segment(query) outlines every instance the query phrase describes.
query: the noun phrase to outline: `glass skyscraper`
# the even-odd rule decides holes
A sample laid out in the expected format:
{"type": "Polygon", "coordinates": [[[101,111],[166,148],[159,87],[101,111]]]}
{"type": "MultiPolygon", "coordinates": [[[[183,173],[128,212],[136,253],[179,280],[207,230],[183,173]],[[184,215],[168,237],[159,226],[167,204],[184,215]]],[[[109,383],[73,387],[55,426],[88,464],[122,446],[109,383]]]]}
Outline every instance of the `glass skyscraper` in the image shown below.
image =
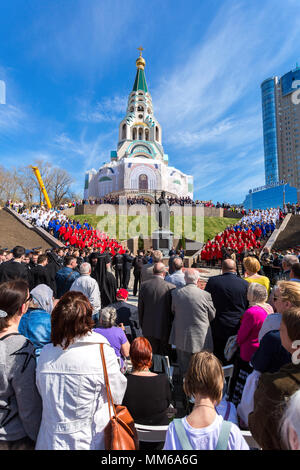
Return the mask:
{"type": "Polygon", "coordinates": [[[264,148],[265,178],[266,186],[249,191],[244,202],[245,209],[261,209],[282,206],[284,202],[296,203],[300,193],[300,89],[300,66],[280,77],[272,77],[263,81],[261,85],[262,113],[264,148]]]}
{"type": "Polygon", "coordinates": [[[278,181],[278,161],[277,138],[276,101],[276,77],[274,78],[270,78],[264,81],[261,86],[262,100],[262,112],[263,126],[264,144],[265,166],[265,181],[267,185],[278,181]]]}
{"type": "Polygon", "coordinates": [[[288,72],[280,78],[276,76],[265,80],[261,83],[263,129],[264,143],[265,171],[265,184],[271,184],[282,180],[294,187],[300,188],[300,91],[296,91],[300,86],[300,69],[298,66],[293,70],[288,72]]]}

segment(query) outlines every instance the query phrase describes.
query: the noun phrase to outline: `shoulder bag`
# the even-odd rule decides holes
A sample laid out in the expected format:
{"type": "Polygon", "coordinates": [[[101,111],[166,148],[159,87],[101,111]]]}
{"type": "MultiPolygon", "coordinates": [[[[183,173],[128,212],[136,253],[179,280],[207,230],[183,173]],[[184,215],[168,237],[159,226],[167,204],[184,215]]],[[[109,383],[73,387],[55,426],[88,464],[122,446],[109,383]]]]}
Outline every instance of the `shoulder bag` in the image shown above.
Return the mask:
{"type": "Polygon", "coordinates": [[[102,361],[107,395],[110,419],[104,430],[105,450],[138,450],[139,446],[137,432],[134,425],[134,421],[127,408],[121,405],[114,405],[111,393],[107,371],[103,348],[103,344],[100,344],[100,350],[102,361]],[[111,406],[113,410],[113,416],[111,410],[111,406]]]}

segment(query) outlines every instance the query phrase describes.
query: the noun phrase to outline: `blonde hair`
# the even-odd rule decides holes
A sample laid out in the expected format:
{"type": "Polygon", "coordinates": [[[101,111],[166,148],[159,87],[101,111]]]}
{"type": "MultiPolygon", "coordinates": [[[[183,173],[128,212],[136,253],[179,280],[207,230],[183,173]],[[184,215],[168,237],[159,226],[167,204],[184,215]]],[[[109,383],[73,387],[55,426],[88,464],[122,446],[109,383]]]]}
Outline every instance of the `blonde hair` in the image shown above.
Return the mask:
{"type": "Polygon", "coordinates": [[[247,256],[243,261],[244,268],[245,268],[247,272],[256,273],[260,270],[260,263],[256,258],[252,256],[247,256]]]}
{"type": "Polygon", "coordinates": [[[287,281],[278,281],[277,286],[276,284],[277,291],[279,290],[281,298],[284,301],[288,301],[292,303],[294,307],[300,307],[300,284],[299,282],[287,281]]]}
{"type": "Polygon", "coordinates": [[[188,370],[185,379],[183,387],[184,391],[187,396],[195,396],[199,394],[205,397],[209,397],[212,401],[219,404],[222,398],[224,382],[224,375],[221,363],[213,354],[207,351],[203,351],[194,354],[191,358],[188,370]]]}

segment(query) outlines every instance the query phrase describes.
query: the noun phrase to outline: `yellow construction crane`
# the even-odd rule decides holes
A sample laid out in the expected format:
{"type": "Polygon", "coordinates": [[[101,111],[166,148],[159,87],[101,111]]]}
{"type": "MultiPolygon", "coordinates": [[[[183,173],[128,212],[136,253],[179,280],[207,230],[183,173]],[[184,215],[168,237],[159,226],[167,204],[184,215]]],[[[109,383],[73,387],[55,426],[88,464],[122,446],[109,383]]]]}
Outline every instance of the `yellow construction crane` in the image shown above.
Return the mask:
{"type": "Polygon", "coordinates": [[[32,169],[36,177],[40,187],[43,194],[48,208],[51,209],[52,207],[51,203],[44,185],[39,169],[37,166],[31,166],[32,169]]]}

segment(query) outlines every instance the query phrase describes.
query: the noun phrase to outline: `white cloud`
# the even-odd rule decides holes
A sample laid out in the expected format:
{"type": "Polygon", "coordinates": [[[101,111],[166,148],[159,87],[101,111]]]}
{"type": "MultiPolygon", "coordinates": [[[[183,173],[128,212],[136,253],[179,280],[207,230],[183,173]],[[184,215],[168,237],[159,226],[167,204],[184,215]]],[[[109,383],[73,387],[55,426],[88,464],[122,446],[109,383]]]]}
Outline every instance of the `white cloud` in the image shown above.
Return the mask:
{"type": "Polygon", "coordinates": [[[218,199],[238,197],[242,200],[248,188],[264,184],[263,134],[262,127],[260,83],[269,76],[287,73],[286,62],[295,56],[296,45],[300,40],[299,17],[291,14],[290,8],[282,9],[281,2],[267,1],[258,8],[258,3],[245,5],[241,2],[233,4],[227,1],[223,3],[215,16],[203,38],[187,51],[183,60],[167,70],[167,75],[163,76],[153,92],[153,99],[156,115],[162,126],[165,150],[170,154],[172,164],[194,176],[196,197],[206,194],[219,194],[218,199]]]}
{"type": "Polygon", "coordinates": [[[0,104],[0,133],[5,133],[15,131],[22,127],[27,127],[28,121],[28,117],[26,113],[19,107],[11,104],[0,104]]]}
{"type": "MultiPolygon", "coordinates": [[[[282,18],[275,18],[276,11],[272,2],[258,12],[250,7],[246,9],[239,5],[232,6],[231,2],[226,2],[216,15],[209,28],[204,40],[195,45],[186,55],[185,61],[168,70],[168,76],[164,77],[153,92],[156,114],[163,126],[166,142],[174,140],[178,132],[189,147],[191,140],[201,143],[206,141],[208,124],[212,129],[211,134],[214,138],[214,131],[218,135],[223,131],[227,133],[230,128],[227,114],[233,120],[247,117],[249,104],[253,102],[253,98],[257,100],[256,106],[260,106],[260,83],[291,54],[292,44],[295,48],[296,41],[299,36],[298,20],[290,21],[289,34],[270,35],[268,29],[274,21],[277,26],[282,18]]],[[[257,115],[259,124],[261,126],[261,116],[257,115]]]]}
{"type": "Polygon", "coordinates": [[[127,103],[127,97],[115,96],[112,98],[107,97],[96,103],[94,106],[86,100],[79,100],[79,110],[77,114],[77,119],[80,121],[90,123],[110,122],[114,121],[121,120],[126,113],[127,103]]]}
{"type": "Polygon", "coordinates": [[[65,155],[63,159],[76,162],[76,166],[78,166],[78,156],[81,157],[80,166],[83,172],[96,166],[96,168],[101,165],[105,161],[109,161],[110,157],[110,151],[112,146],[112,142],[115,136],[115,132],[100,133],[96,138],[88,140],[86,136],[86,129],[82,130],[79,140],[75,140],[64,133],[57,135],[54,140],[53,145],[58,150],[61,155],[65,155]]]}

